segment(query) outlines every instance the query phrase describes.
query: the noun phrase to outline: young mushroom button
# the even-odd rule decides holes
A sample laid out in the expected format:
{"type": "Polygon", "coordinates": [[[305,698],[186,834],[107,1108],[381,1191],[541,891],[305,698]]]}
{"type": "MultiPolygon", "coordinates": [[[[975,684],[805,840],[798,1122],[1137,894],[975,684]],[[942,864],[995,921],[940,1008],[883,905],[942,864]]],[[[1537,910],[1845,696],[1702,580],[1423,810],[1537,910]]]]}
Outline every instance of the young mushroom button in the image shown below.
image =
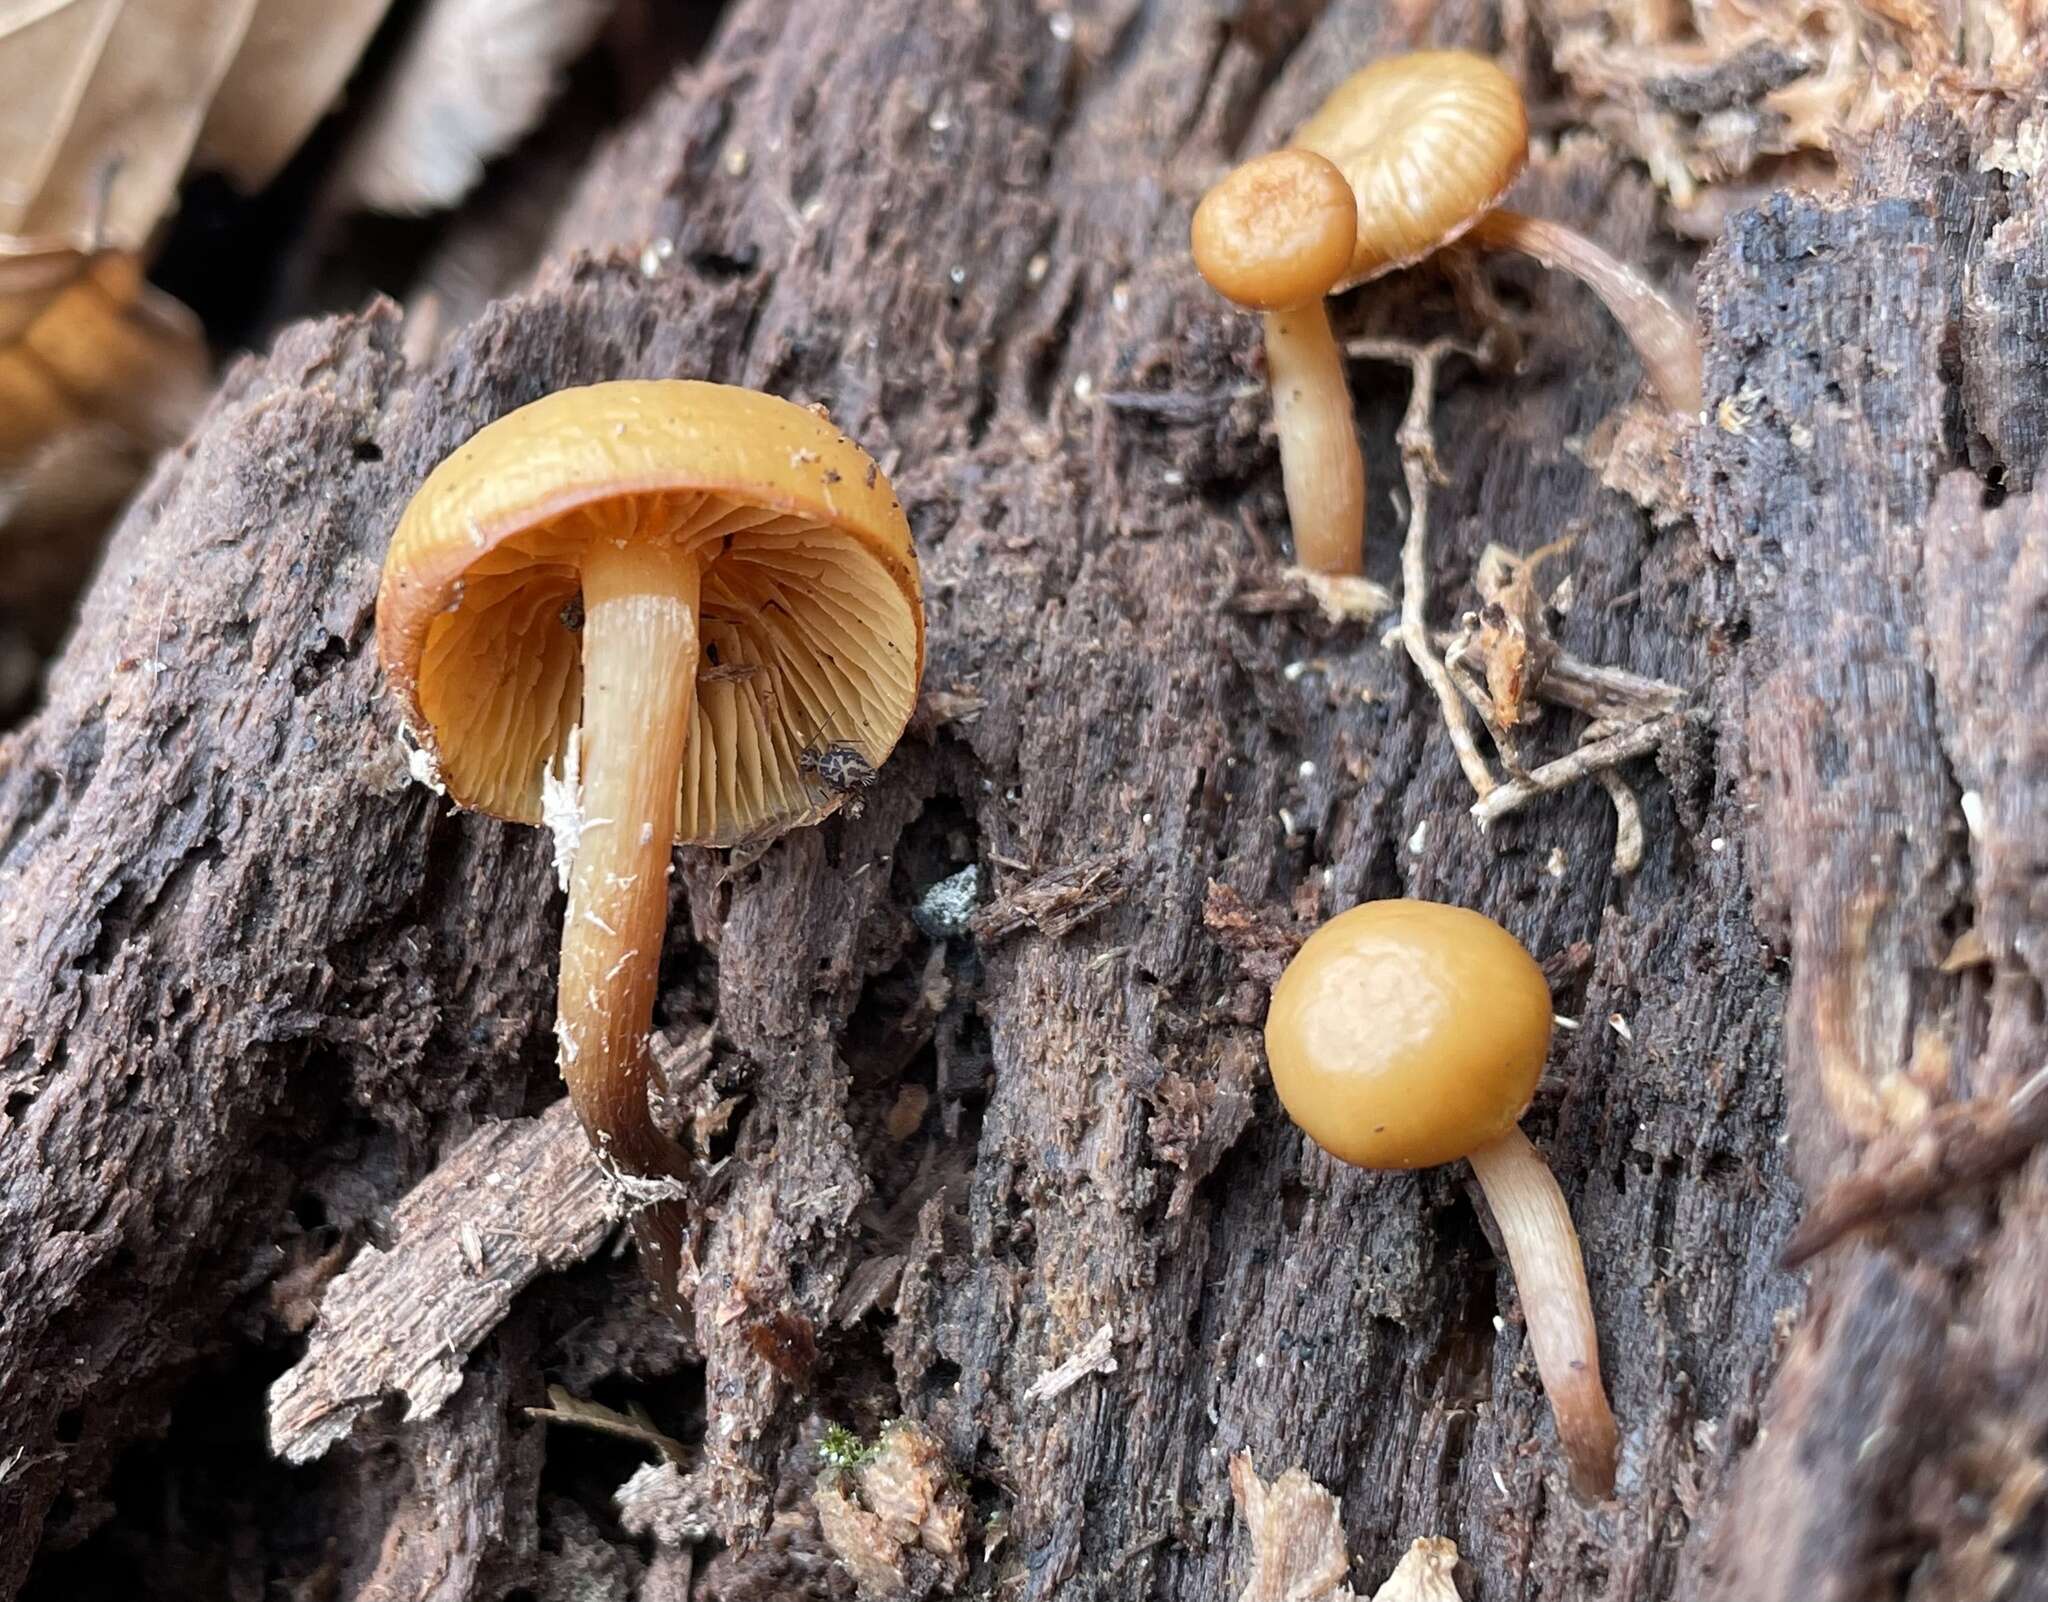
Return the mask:
{"type": "Polygon", "coordinates": [[[1322,302],[1348,266],[1358,225],[1351,186],[1332,163],[1305,151],[1283,150],[1256,158],[1231,172],[1202,198],[1191,222],[1191,246],[1196,267],[1210,286],[1239,306],[1264,312],[1263,328],[1286,498],[1300,564],[1317,572],[1354,575],[1361,572],[1365,481],[1344,366],[1322,302]]]}
{"type": "Polygon", "coordinates": [[[843,750],[878,768],[912,712],[924,656],[924,625],[918,567],[904,515],[875,463],[817,412],[751,391],[693,381],[616,382],[557,392],[487,426],[435,469],[405,511],[388,555],[377,605],[379,658],[415,737],[458,804],[522,823],[551,823],[568,879],[557,1024],[561,1073],[593,1145],[636,1209],[635,1232],[658,1290],[675,1309],[684,1219],[667,1185],[682,1172],[681,1154],[652,1122],[648,1038],[666,918],[672,845],[756,842],[829,815],[845,798],[813,774],[819,750],[843,750]]]}
{"type": "Polygon", "coordinates": [[[1350,287],[1416,262],[1459,237],[1484,248],[1518,250],[1552,269],[1575,275],[1603,301],[1629,336],[1664,404],[1689,415],[1700,409],[1700,345],[1691,327],[1644,278],[1568,227],[1496,207],[1527,161],[1527,112],[1515,83],[1490,60],[1461,51],[1424,51],[1389,57],[1347,78],[1297,131],[1292,144],[1328,158],[1356,191],[1358,228],[1354,252],[1340,287],[1350,287]]]}
{"type": "Polygon", "coordinates": [[[1292,1120],[1332,1156],[1367,1169],[1410,1169],[1469,1159],[1495,1216],[1519,1285],[1529,1338],[1552,1407],[1575,1491],[1596,1500],[1612,1490],[1618,1436],[1602,1383],[1588,1287],[1575,1229],[1551,1170],[1517,1127],[1546,1060],[1552,1025],[1551,997],[1541,969],[1520,944],[1494,921],[1465,909],[1418,901],[1370,902],[1332,918],[1306,941],[1274,988],[1264,1036],[1275,1089],[1292,1120]]]}

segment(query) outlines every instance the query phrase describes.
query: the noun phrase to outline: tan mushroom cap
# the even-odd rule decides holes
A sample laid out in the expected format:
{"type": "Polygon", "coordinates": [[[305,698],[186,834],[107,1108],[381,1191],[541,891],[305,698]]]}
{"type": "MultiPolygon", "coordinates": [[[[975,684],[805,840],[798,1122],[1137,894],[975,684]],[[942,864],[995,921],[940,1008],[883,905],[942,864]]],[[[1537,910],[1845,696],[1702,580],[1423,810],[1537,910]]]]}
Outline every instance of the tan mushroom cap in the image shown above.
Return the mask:
{"type": "Polygon", "coordinates": [[[679,844],[723,845],[764,837],[829,814],[842,800],[802,769],[802,753],[844,744],[878,767],[898,740],[913,708],[925,650],[921,585],[909,528],[889,483],[872,460],[819,413],[757,392],[699,381],[621,381],[554,393],[486,426],[436,468],[406,510],[388,555],[378,605],[379,656],[408,722],[458,803],[518,822],[542,821],[542,771],[557,764],[583,705],[578,610],[581,558],[593,541],[675,537],[701,558],[700,661],[674,825],[679,844]]]}
{"type": "Polygon", "coordinates": [[[1191,223],[1191,249],[1198,270],[1211,287],[1240,306],[1256,310],[1283,310],[1321,299],[1344,274],[1351,258],[1357,229],[1357,208],[1350,184],[1331,162],[1306,150],[1286,149],[1258,156],[1235,169],[1213,187],[1198,204],[1191,223]]]}
{"type": "Polygon", "coordinates": [[[1460,235],[1498,202],[1527,162],[1527,113],[1519,91],[1504,71],[1483,57],[1460,51],[1424,51],[1387,58],[1347,78],[1294,135],[1293,146],[1321,154],[1340,169],[1356,193],[1358,236],[1343,288],[1413,263],[1460,235]]]}
{"type": "Polygon", "coordinates": [[[1467,909],[1412,899],[1363,903],[1327,921],[1304,942],[1273,990],[1264,1036],[1275,1089],[1293,1121],[1330,1154],[1359,1167],[1408,1170],[1455,1161],[1513,1130],[1534,1093],[1547,1056],[1553,1025],[1551,994],[1540,966],[1515,937],[1491,919],[1467,909]]]}

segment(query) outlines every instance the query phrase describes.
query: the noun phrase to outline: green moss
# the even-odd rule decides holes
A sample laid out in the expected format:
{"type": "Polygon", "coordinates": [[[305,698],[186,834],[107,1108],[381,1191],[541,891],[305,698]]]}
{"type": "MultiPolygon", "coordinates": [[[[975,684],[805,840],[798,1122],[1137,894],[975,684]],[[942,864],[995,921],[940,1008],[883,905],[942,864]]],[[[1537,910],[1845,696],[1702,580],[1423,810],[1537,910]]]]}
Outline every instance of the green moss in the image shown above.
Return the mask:
{"type": "Polygon", "coordinates": [[[857,1434],[841,1425],[833,1425],[826,1432],[818,1447],[819,1459],[827,1469],[841,1474],[855,1471],[873,1459],[879,1449],[879,1443],[863,1444],[857,1434]]]}

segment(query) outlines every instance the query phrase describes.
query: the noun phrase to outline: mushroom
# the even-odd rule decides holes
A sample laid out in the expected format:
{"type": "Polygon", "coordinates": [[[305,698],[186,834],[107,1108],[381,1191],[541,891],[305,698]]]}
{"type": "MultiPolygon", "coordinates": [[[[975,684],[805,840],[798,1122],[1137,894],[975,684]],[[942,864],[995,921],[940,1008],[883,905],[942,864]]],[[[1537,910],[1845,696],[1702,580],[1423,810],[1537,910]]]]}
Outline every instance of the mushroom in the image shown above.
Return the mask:
{"type": "Polygon", "coordinates": [[[1286,499],[1299,563],[1314,572],[1355,575],[1362,571],[1365,477],[1342,355],[1331,330],[1323,299],[1346,271],[1359,227],[1353,190],[1335,164],[1305,150],[1281,150],[1255,158],[1232,171],[1203,197],[1192,218],[1191,243],[1195,265],[1205,281],[1235,304],[1264,313],[1263,329],[1286,499]]]}
{"type": "Polygon", "coordinates": [[[1528,133],[1524,102],[1513,80],[1490,60],[1462,51],[1422,51],[1385,58],[1346,79],[1295,133],[1293,146],[1323,155],[1340,169],[1356,193],[1358,229],[1354,252],[1338,288],[1348,288],[1414,263],[1461,236],[1482,248],[1518,250],[1578,278],[1604,302],[1632,342],[1666,405],[1688,414],[1699,411],[1702,379],[1699,343],[1691,327],[1642,276],[1578,233],[1560,224],[1495,207],[1526,164],[1528,133]]]}
{"type": "Polygon", "coordinates": [[[434,469],[404,512],[386,560],[376,616],[380,660],[426,769],[458,804],[516,822],[553,824],[567,898],[556,1027],[561,1074],[598,1156],[632,1202],[641,1250],[662,1297],[677,1311],[683,1223],[672,1185],[684,1158],[651,1117],[649,1036],[675,846],[759,843],[836,811],[854,790],[819,778],[854,768],[870,779],[906,727],[922,670],[924,627],[918,566],[905,516],[876,464],[817,411],[739,388],[689,381],[614,382],[553,393],[485,427],[434,469]]]}
{"type": "Polygon", "coordinates": [[[1613,1483],[1618,1434],[1601,1381],[1594,1317],[1576,1232],[1554,1175],[1518,1127],[1546,1060],[1553,1020],[1550,992],[1541,969],[1524,947],[1492,919],[1465,909],[1411,899],[1365,903],[1328,920],[1301,947],[1273,989],[1264,1035],[1275,1090],[1293,1121],[1322,1148],[1342,1161],[1370,1169],[1412,1169],[1466,1159],[1471,1163],[1497,1222],[1518,1282],[1531,1346],[1551,1403],[1574,1489],[1589,1500],[1605,1497],[1613,1483]]]}

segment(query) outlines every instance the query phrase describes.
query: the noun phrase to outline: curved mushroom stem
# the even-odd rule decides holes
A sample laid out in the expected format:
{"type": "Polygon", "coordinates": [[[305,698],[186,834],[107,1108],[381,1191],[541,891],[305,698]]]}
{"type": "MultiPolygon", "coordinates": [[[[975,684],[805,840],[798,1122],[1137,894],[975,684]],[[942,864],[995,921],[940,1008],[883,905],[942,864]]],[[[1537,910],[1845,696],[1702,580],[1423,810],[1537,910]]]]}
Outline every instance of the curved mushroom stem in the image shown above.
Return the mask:
{"type": "Polygon", "coordinates": [[[1496,1219],[1518,1283],[1529,1339],[1552,1409],[1574,1490],[1589,1501],[1605,1498],[1612,1492],[1618,1443],[1617,1429],[1602,1383],[1591,1300],[1576,1231],[1561,1192],[1548,1165],[1517,1127],[1499,1140],[1471,1153],[1469,1158],[1496,1219]]]}
{"type": "MultiPolygon", "coordinates": [[[[583,566],[582,832],[574,860],[563,936],[557,1026],[561,1072],[586,1131],[606,1168],[633,1198],[635,1180],[674,1180],[685,1172],[684,1154],[653,1122],[648,1096],[652,1068],[648,1039],[666,920],[680,768],[692,715],[698,657],[699,568],[672,544],[636,540],[623,544],[600,534],[583,566]]],[[[636,1238],[659,1293],[677,1314],[684,1218],[678,1201],[645,1193],[633,1216],[636,1238]]]]}
{"type": "Polygon", "coordinates": [[[1531,256],[1546,268],[1574,275],[1600,298],[1628,335],[1660,396],[1668,406],[1689,416],[1698,413],[1702,402],[1702,360],[1699,340],[1690,323],[1641,275],[1580,234],[1561,224],[1501,208],[1484,215],[1464,236],[1470,242],[1496,249],[1512,249],[1531,256]]]}
{"type": "Polygon", "coordinates": [[[1362,573],[1365,479],[1343,359],[1332,332],[1322,299],[1298,307],[1264,313],[1263,326],[1285,491],[1299,564],[1315,572],[1351,575],[1362,573]]]}

